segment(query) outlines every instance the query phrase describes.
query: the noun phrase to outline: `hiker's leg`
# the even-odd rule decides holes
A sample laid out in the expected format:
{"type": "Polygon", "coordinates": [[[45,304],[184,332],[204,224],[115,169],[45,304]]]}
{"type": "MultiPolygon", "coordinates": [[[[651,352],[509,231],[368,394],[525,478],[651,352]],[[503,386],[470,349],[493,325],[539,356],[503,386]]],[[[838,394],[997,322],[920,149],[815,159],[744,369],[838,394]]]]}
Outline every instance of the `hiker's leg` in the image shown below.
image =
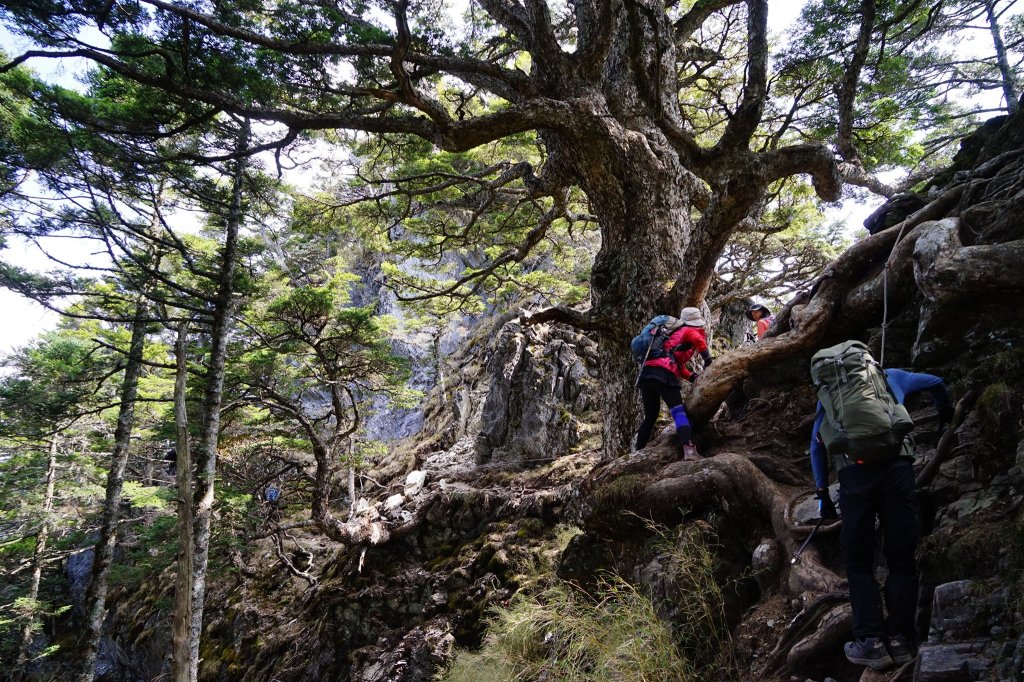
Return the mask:
{"type": "Polygon", "coordinates": [[[853,633],[855,638],[882,637],[884,628],[880,590],[874,576],[874,549],[876,506],[872,472],[867,467],[854,465],[845,468],[839,472],[840,491],[839,504],[842,516],[841,541],[847,555],[847,575],[850,591],[853,621],[853,633]]]}
{"type": "Polygon", "coordinates": [[[662,398],[669,409],[672,416],[676,432],[679,448],[691,441],[692,435],[691,428],[685,408],[682,401],[681,390],[677,387],[663,385],[661,392],[662,398]]]}
{"type": "Polygon", "coordinates": [[[885,478],[880,504],[880,513],[883,530],[883,550],[889,572],[885,585],[885,600],[888,613],[887,630],[889,635],[901,635],[914,645],[918,640],[915,624],[915,619],[918,593],[918,578],[916,569],[915,552],[920,536],[920,526],[916,498],[914,474],[911,460],[901,457],[891,464],[885,478]]]}
{"type": "Polygon", "coordinates": [[[652,380],[640,380],[639,387],[644,414],[644,418],[637,433],[635,446],[636,450],[642,449],[649,440],[660,411],[661,395],[659,388],[662,384],[652,380]]]}

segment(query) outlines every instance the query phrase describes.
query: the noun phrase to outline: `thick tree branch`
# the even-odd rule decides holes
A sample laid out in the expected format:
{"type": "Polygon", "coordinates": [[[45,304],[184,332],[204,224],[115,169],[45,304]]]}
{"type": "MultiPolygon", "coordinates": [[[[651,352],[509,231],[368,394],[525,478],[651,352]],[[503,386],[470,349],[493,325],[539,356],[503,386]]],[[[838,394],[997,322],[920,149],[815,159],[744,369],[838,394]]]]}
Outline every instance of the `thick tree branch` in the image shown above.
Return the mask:
{"type": "Polygon", "coordinates": [[[730,150],[748,147],[751,138],[762,118],[767,97],[768,50],[767,31],[768,0],[747,0],[747,73],[741,103],[729,122],[726,129],[716,147],[722,150],[730,150]]]}
{"type": "Polygon", "coordinates": [[[565,324],[577,329],[587,331],[598,331],[607,330],[611,328],[606,319],[594,314],[593,310],[581,311],[563,306],[555,306],[522,316],[523,325],[531,325],[552,322],[565,324]]]}
{"type": "Polygon", "coordinates": [[[576,20],[579,33],[578,47],[572,59],[582,78],[595,83],[599,82],[602,73],[604,62],[612,44],[613,29],[614,23],[613,4],[612,0],[576,0],[575,7],[576,20]]]}
{"type": "MultiPolygon", "coordinates": [[[[144,0],[150,5],[186,18],[199,24],[222,36],[230,37],[252,45],[267,48],[284,54],[353,57],[375,57],[388,58],[394,55],[395,47],[383,44],[364,44],[346,45],[303,40],[290,41],[280,40],[221,22],[210,16],[184,6],[157,0],[144,0]]],[[[407,49],[402,56],[403,60],[428,68],[457,73],[476,74],[500,81],[520,95],[527,96],[536,95],[536,90],[529,78],[522,71],[505,69],[494,64],[469,58],[443,55],[423,54],[407,49]]]]}
{"type": "Polygon", "coordinates": [[[766,185],[799,173],[809,174],[818,197],[826,201],[836,201],[841,197],[842,180],[835,157],[828,148],[820,144],[800,144],[762,153],[757,156],[763,165],[763,175],[766,185]]]}
{"type": "Polygon", "coordinates": [[[296,130],[347,129],[379,134],[392,133],[412,134],[432,142],[449,151],[464,151],[517,133],[540,128],[565,129],[580,120],[571,103],[541,98],[530,100],[501,111],[442,126],[421,116],[397,114],[385,116],[367,115],[337,111],[308,112],[278,107],[252,105],[225,93],[200,88],[139,70],[109,54],[92,49],[82,49],[58,53],[32,50],[0,69],[0,73],[31,56],[74,56],[92,60],[131,80],[186,98],[199,101],[244,118],[277,122],[296,130]]]}
{"type": "Polygon", "coordinates": [[[847,163],[862,167],[859,153],[854,142],[854,117],[856,96],[862,70],[867,58],[875,23],[876,7],[876,0],[862,0],[860,8],[860,22],[857,40],[837,92],[838,108],[838,126],[837,149],[847,163]]]}
{"type": "Polygon", "coordinates": [[[714,12],[739,3],[744,0],[698,0],[687,13],[674,23],[674,37],[677,43],[681,43],[689,39],[692,35],[704,22],[714,12]]]}

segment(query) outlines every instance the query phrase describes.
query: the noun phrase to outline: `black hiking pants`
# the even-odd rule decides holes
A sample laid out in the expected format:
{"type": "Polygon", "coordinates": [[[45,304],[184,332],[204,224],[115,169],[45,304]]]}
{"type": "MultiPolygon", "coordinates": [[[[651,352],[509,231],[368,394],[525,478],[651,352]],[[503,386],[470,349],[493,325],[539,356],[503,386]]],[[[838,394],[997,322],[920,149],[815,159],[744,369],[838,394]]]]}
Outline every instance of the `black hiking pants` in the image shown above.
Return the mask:
{"type": "Polygon", "coordinates": [[[848,466],[839,471],[839,504],[842,515],[841,541],[847,554],[847,571],[852,608],[854,637],[859,638],[901,635],[916,644],[915,618],[918,590],[915,553],[920,533],[912,459],[903,456],[872,464],[848,466]],[[884,590],[885,604],[889,616],[883,620],[882,598],[874,573],[875,524],[880,518],[883,537],[883,552],[888,569],[884,590]]]}
{"type": "Polygon", "coordinates": [[[656,378],[642,377],[638,385],[644,412],[644,418],[637,433],[635,446],[637,450],[642,449],[650,439],[654,427],[660,412],[660,405],[663,400],[672,414],[676,427],[679,446],[690,441],[691,435],[690,429],[683,406],[680,385],[670,385],[656,378]]]}

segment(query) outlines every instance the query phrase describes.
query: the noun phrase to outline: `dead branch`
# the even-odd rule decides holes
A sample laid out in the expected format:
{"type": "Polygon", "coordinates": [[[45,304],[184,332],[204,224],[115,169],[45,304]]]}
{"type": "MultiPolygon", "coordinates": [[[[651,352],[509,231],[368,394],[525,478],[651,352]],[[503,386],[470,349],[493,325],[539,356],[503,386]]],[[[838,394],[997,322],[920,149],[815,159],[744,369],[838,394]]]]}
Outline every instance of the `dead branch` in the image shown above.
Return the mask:
{"type": "Polygon", "coordinates": [[[955,433],[977,401],[981,394],[980,390],[974,389],[965,394],[957,403],[951,423],[940,438],[934,455],[917,476],[915,483],[918,489],[927,487],[935,477],[941,466],[948,458],[952,450],[951,446],[955,437],[955,433]]]}
{"type": "Polygon", "coordinates": [[[283,539],[284,531],[279,531],[274,534],[275,540],[275,552],[279,560],[293,576],[306,580],[310,587],[314,587],[318,584],[318,579],[306,571],[301,571],[295,567],[284,551],[283,539]]]}

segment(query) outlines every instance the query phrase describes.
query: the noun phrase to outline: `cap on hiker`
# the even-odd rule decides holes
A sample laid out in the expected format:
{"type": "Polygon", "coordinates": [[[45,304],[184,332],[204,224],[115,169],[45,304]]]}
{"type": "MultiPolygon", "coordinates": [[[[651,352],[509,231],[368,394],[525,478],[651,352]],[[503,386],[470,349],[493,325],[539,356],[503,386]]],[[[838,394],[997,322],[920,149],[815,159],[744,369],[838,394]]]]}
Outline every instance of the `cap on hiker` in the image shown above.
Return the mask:
{"type": "Polygon", "coordinates": [[[687,326],[697,326],[701,327],[705,326],[705,321],[702,316],[700,309],[693,307],[686,307],[681,310],[679,318],[681,323],[687,326]]]}
{"type": "Polygon", "coordinates": [[[756,310],[762,312],[762,318],[767,317],[771,315],[771,311],[765,306],[761,304],[754,304],[745,312],[747,319],[754,320],[753,314],[756,310]]]}

